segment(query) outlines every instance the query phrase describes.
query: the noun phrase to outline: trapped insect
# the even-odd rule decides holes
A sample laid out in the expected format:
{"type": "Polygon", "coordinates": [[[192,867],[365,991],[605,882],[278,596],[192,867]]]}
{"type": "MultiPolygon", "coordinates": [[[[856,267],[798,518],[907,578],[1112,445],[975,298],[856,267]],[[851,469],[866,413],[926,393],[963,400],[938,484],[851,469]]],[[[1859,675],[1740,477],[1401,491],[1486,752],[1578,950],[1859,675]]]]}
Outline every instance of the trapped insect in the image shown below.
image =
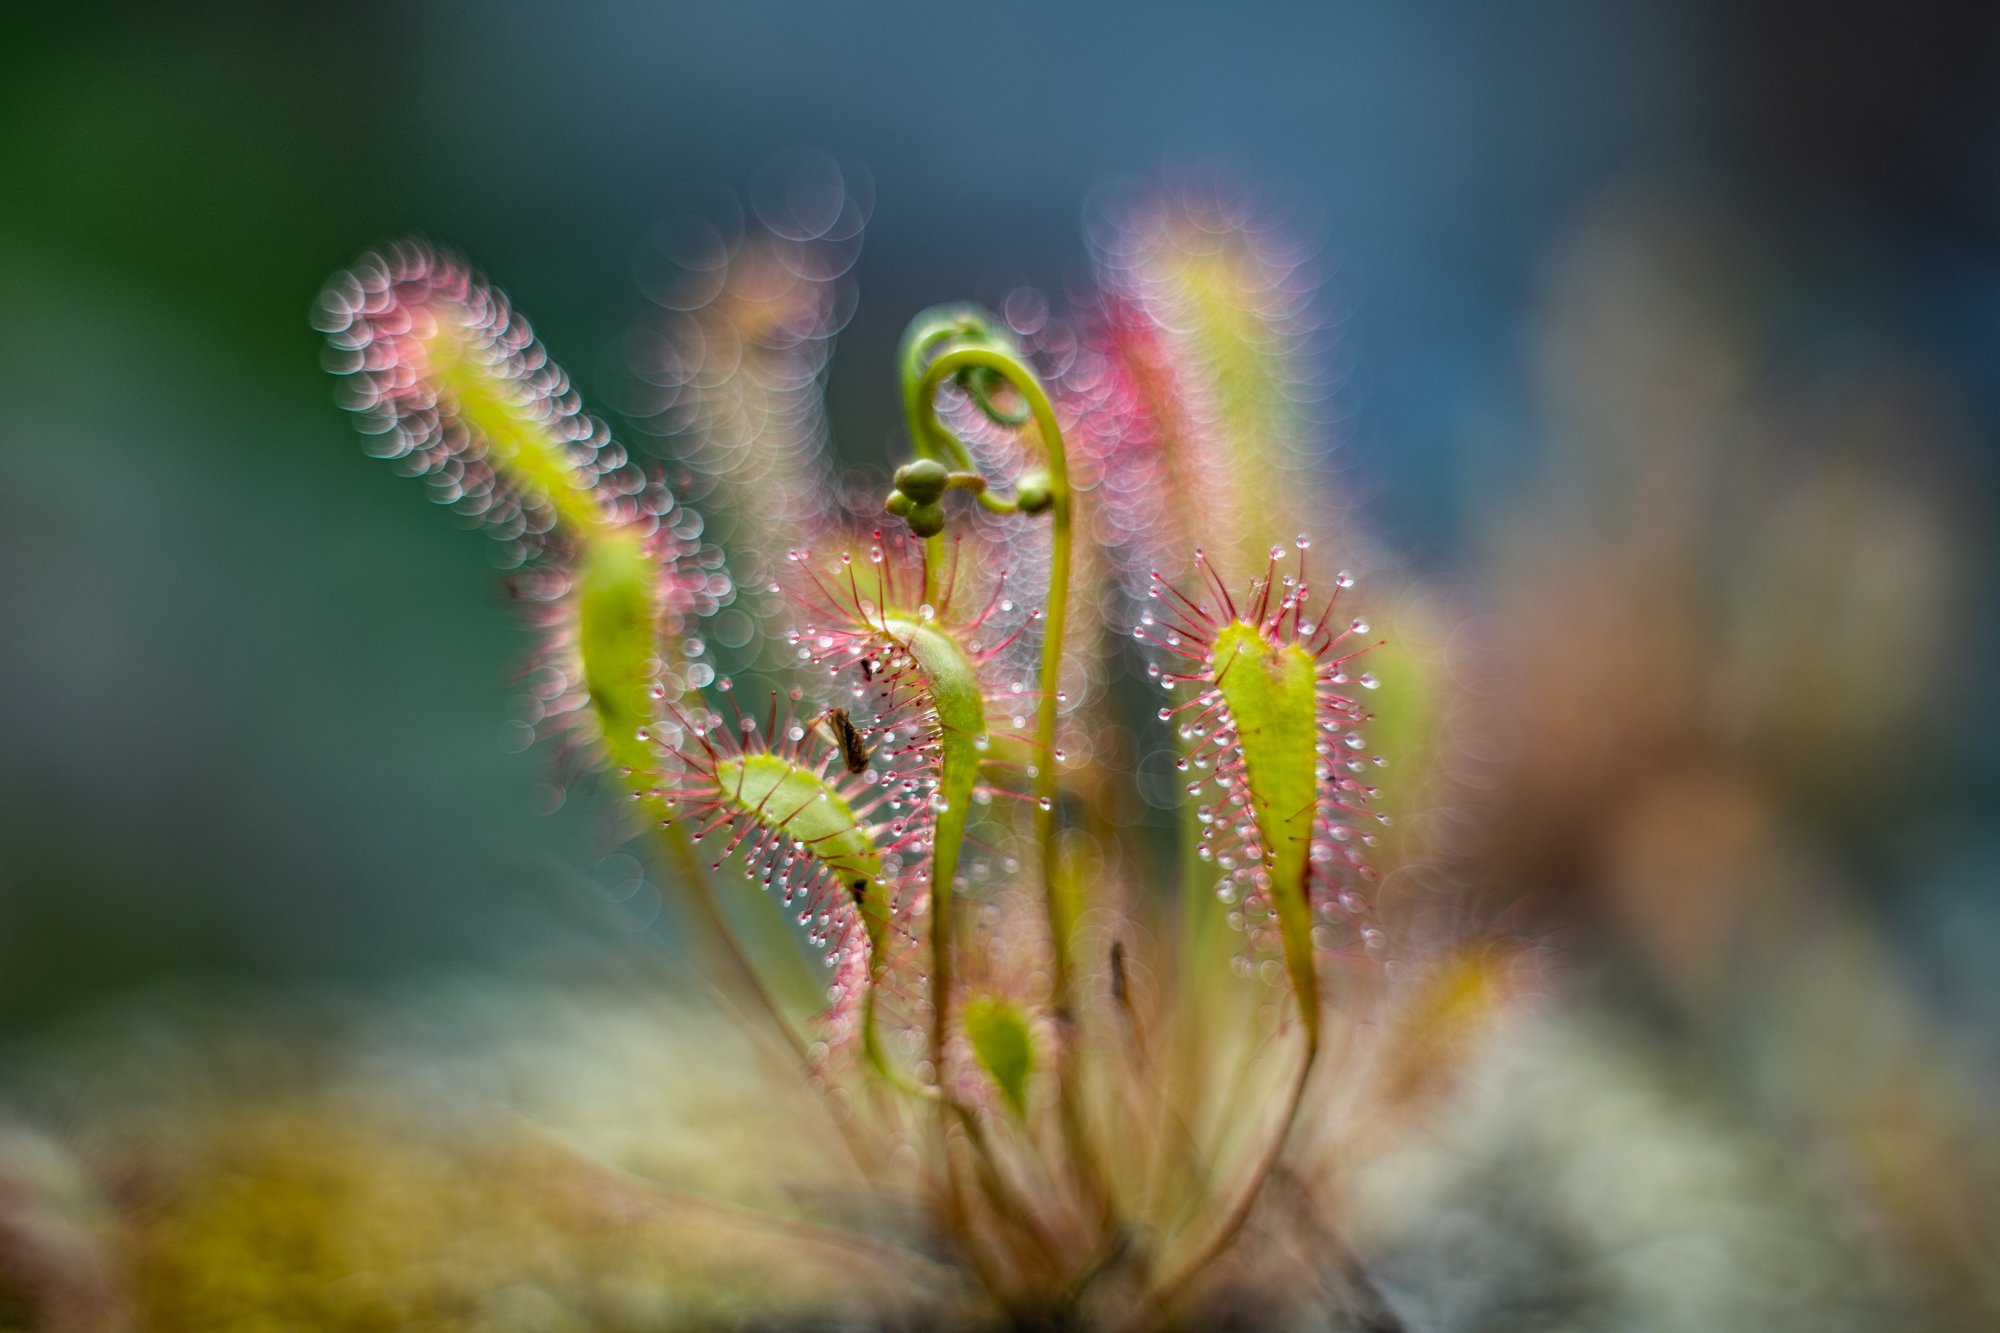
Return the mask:
{"type": "Polygon", "coordinates": [[[848,773],[859,774],[866,770],[873,754],[845,708],[833,706],[826,710],[821,719],[830,729],[848,773]]]}

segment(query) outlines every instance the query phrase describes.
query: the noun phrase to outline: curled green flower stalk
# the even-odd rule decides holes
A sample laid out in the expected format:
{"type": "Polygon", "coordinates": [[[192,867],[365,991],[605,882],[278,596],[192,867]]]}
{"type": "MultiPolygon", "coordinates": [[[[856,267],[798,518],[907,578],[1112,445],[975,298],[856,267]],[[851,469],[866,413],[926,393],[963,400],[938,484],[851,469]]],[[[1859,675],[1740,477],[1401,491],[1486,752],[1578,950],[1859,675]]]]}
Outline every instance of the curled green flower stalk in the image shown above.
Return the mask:
{"type": "MultiPolygon", "coordinates": [[[[1052,1008],[1061,1033],[1055,1070],[1061,1124],[1070,1159],[1096,1202],[1105,1231],[1115,1231],[1109,1193],[1096,1168],[1067,1055],[1077,1032],[1078,1010],[1071,953],[1076,923],[1084,910],[1060,864],[1058,708],[1063,699],[1062,681],[1073,552],[1074,498],[1061,423],[1040,377],[996,320],[970,307],[944,307],[919,316],[906,331],[900,355],[905,410],[917,459],[898,472],[887,506],[937,551],[944,524],[944,492],[959,488],[972,494],[983,508],[997,513],[1046,514],[1050,523],[1047,593],[1037,699],[1034,833],[1041,863],[1044,905],[1050,941],[1052,1008]],[[968,448],[938,416],[939,394],[948,385],[956,385],[989,421],[1031,433],[1043,461],[1012,479],[1011,492],[1000,492],[978,468],[968,448]],[[1003,389],[1021,401],[1018,409],[1001,404],[995,394],[1003,389]]],[[[936,1039],[942,1054],[943,1030],[936,1039]]]]}
{"type": "Polygon", "coordinates": [[[912,531],[928,537],[935,567],[943,518],[932,524],[930,510],[940,510],[945,491],[963,488],[989,511],[1047,513],[1051,524],[1048,594],[1044,621],[1035,742],[1045,759],[1037,766],[1035,830],[1047,888],[1056,1012],[1066,1024],[1074,1015],[1068,944],[1078,907],[1058,891],[1057,838],[1057,721],[1070,576],[1073,500],[1060,424],[1038,376],[989,317],[968,307],[946,307],[919,317],[906,332],[901,356],[906,413],[919,459],[901,471],[889,507],[911,523],[912,531]],[[965,446],[937,419],[937,395],[946,383],[958,383],[1000,420],[1034,428],[1046,465],[1015,479],[1011,494],[999,492],[977,471],[965,446]],[[1009,413],[991,405],[991,392],[1003,385],[1023,400],[1025,413],[1009,413]],[[957,466],[939,475],[940,464],[957,466]]]}

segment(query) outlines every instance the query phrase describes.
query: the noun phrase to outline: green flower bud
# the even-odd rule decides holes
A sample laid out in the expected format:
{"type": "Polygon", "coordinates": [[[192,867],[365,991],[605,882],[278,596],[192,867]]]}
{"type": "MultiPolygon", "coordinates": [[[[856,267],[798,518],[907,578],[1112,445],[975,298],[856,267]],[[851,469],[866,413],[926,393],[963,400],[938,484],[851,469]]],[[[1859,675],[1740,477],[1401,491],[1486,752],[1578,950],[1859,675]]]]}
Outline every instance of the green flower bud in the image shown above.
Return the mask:
{"type": "Polygon", "coordinates": [[[934,536],[942,532],[945,525],[945,513],[941,504],[932,503],[913,503],[904,516],[911,532],[920,537],[934,536]]]}
{"type": "Polygon", "coordinates": [[[934,504],[942,498],[951,474],[944,464],[932,459],[925,458],[915,460],[897,469],[894,478],[895,487],[919,505],[934,504]]]}
{"type": "Polygon", "coordinates": [[[1025,474],[1017,480],[1015,487],[1015,502],[1020,512],[1027,514],[1038,514],[1048,509],[1053,503],[1054,497],[1050,479],[1047,471],[1035,470],[1025,474]]]}
{"type": "Polygon", "coordinates": [[[907,494],[900,490],[892,490],[888,495],[884,504],[885,510],[890,514],[897,517],[908,517],[913,502],[907,494]]]}

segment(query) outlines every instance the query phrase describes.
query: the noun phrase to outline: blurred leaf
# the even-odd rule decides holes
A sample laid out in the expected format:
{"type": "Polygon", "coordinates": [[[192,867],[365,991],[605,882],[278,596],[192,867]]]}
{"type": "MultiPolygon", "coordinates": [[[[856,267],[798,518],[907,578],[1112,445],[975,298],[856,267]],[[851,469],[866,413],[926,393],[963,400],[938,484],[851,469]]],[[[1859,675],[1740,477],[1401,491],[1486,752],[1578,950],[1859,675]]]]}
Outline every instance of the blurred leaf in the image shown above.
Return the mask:
{"type": "Polygon", "coordinates": [[[1033,1048],[1026,1016],[1018,1006],[1009,1001],[991,996],[976,996],[964,1004],[963,1025],[977,1059],[1017,1116],[1025,1115],[1027,1082],[1033,1063],[1033,1048]]]}

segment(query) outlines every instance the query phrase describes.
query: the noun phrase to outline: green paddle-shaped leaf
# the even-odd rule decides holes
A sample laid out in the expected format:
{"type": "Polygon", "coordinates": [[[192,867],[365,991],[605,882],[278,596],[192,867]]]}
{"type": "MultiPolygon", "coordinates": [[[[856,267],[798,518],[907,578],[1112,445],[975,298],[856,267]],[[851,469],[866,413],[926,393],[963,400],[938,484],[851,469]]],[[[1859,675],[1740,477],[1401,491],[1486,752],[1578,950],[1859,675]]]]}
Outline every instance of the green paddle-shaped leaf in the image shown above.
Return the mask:
{"type": "Polygon", "coordinates": [[[871,947],[871,974],[880,964],[887,941],[889,906],[882,882],[882,862],[872,839],[849,805],[816,771],[769,752],[756,752],[720,760],[715,764],[715,780],[730,802],[755,821],[804,846],[837,877],[859,908],[871,947]]]}
{"type": "Polygon", "coordinates": [[[577,646],[591,703],[598,717],[606,750],[616,766],[639,772],[651,772],[658,759],[637,733],[656,720],[652,686],[658,674],[659,611],[655,603],[655,568],[637,531],[611,528],[594,537],[579,553],[575,601],[577,646]]]}
{"type": "Polygon", "coordinates": [[[1318,762],[1316,752],[1316,669],[1313,657],[1299,644],[1273,645],[1256,627],[1237,619],[1224,627],[1214,638],[1210,662],[1212,678],[1227,705],[1242,752],[1251,811],[1265,854],[1264,868],[1270,877],[1269,896],[1278,917],[1286,964],[1309,1036],[1318,1037],[1319,1009],[1307,872],[1318,799],[1318,762]]]}
{"type": "Polygon", "coordinates": [[[1018,1005],[999,997],[980,995],[966,1001],[961,1022],[979,1065],[992,1080],[1015,1115],[1025,1116],[1027,1082],[1033,1066],[1033,1049],[1027,1017],[1018,1005]]]}

